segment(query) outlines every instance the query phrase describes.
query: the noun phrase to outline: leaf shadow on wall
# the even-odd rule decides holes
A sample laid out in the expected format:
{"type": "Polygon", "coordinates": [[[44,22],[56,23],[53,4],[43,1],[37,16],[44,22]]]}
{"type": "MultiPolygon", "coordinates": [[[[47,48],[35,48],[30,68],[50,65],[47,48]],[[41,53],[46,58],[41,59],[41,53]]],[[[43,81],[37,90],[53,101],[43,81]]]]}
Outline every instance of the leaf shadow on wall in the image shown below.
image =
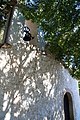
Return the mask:
{"type": "Polygon", "coordinates": [[[60,74],[60,69],[59,65],[54,59],[41,54],[41,52],[37,50],[34,46],[21,43],[16,43],[18,44],[9,49],[1,49],[0,52],[0,97],[0,107],[1,105],[0,112],[0,120],[51,120],[55,119],[56,120],[61,119],[59,120],[63,119],[62,113],[63,111],[61,105],[62,100],[58,99],[61,93],[60,94],[59,88],[60,84],[59,79],[62,79],[61,72],[60,74]]]}

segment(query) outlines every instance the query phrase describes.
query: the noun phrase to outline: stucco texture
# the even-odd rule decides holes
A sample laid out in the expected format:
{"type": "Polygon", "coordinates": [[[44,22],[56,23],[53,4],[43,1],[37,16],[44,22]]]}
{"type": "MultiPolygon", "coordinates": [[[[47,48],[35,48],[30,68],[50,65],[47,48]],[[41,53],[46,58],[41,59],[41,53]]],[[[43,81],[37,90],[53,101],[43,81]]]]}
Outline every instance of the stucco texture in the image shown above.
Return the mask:
{"type": "Polygon", "coordinates": [[[78,96],[77,83],[69,74],[64,68],[61,64],[54,60],[54,58],[49,55],[48,56],[42,55],[42,53],[34,47],[30,45],[26,44],[18,43],[18,44],[8,49],[1,49],[0,52],[0,120],[64,120],[64,109],[63,98],[66,91],[70,92],[72,95],[74,110],[74,112],[75,120],[80,120],[76,118],[79,114],[78,108],[78,96]],[[75,99],[77,99],[77,103],[76,101],[75,99]]]}
{"type": "Polygon", "coordinates": [[[67,70],[57,61],[49,54],[43,54],[39,49],[39,48],[30,43],[31,44],[23,42],[22,37],[23,33],[22,31],[24,23],[24,19],[21,18],[21,14],[15,9],[14,15],[12,21],[11,29],[10,30],[9,41],[12,46],[11,48],[1,48],[0,51],[0,120],[65,120],[64,115],[64,95],[67,91],[71,94],[73,103],[73,108],[74,116],[75,120],[80,120],[80,100],[79,96],[78,89],[77,81],[71,77],[67,70]]]}

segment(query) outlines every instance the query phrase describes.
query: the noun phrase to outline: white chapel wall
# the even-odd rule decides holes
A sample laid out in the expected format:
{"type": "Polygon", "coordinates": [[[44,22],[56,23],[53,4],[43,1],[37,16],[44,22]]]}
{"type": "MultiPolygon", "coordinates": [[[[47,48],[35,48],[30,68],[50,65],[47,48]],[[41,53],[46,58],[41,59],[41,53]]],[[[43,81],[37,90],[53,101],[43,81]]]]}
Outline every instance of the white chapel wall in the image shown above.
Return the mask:
{"type": "MultiPolygon", "coordinates": [[[[51,56],[48,54],[47,56],[43,54],[40,50],[31,44],[26,44],[22,39],[22,31],[24,23],[24,19],[18,19],[18,23],[15,18],[15,23],[13,18],[10,32],[9,41],[11,45],[12,43],[12,48],[5,49],[3,48],[0,49],[0,120],[64,120],[64,100],[63,102],[64,95],[67,91],[71,93],[73,102],[75,120],[79,120],[80,118],[80,102],[77,84],[77,81],[73,79],[70,75],[67,70],[65,70],[63,66],[51,56]]],[[[17,15],[21,14],[17,12],[16,14],[16,18],[18,18],[17,15]]]]}

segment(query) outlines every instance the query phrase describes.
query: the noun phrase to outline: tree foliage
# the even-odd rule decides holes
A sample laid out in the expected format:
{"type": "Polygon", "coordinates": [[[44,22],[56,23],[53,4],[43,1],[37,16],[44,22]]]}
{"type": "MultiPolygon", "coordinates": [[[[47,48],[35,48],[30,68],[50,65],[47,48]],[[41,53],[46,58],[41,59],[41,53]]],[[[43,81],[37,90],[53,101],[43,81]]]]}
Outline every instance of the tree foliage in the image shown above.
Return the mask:
{"type": "Polygon", "coordinates": [[[48,40],[49,45],[48,49],[54,54],[56,59],[61,60],[64,65],[64,66],[68,68],[71,74],[79,79],[80,79],[80,4],[79,0],[44,0],[39,0],[38,4],[37,5],[31,4],[29,6],[28,2],[30,2],[31,1],[27,0],[27,2],[26,6],[24,0],[19,0],[21,1],[18,1],[17,5],[20,9],[21,13],[22,12],[26,19],[31,19],[37,23],[39,27],[40,26],[41,26],[45,34],[44,33],[44,38],[47,42],[48,40]]]}
{"type": "Polygon", "coordinates": [[[0,31],[1,29],[4,25],[7,19],[9,13],[13,6],[14,7],[17,3],[17,1],[15,0],[10,0],[12,1],[8,0],[0,0],[0,31]]]}

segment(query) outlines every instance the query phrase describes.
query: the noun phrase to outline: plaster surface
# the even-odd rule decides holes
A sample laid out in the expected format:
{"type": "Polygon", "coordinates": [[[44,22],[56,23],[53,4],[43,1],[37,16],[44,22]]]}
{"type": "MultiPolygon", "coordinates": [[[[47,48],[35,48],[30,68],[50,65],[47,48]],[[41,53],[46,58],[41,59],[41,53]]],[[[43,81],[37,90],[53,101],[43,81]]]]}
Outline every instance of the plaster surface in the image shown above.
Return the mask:
{"type": "Polygon", "coordinates": [[[22,37],[21,26],[23,29],[24,22],[21,18],[17,20],[18,17],[16,17],[19,13],[16,11],[15,15],[13,18],[15,17],[16,22],[13,21],[11,27],[10,32],[9,41],[12,45],[12,48],[5,49],[3,48],[0,49],[0,120],[65,120],[64,115],[64,95],[67,91],[71,94],[73,102],[74,116],[75,120],[80,120],[80,100],[77,81],[71,77],[67,70],[57,61],[49,54],[46,55],[41,52],[37,47],[31,44],[23,42],[22,37]],[[17,29],[17,32],[13,31],[17,29]]]}

